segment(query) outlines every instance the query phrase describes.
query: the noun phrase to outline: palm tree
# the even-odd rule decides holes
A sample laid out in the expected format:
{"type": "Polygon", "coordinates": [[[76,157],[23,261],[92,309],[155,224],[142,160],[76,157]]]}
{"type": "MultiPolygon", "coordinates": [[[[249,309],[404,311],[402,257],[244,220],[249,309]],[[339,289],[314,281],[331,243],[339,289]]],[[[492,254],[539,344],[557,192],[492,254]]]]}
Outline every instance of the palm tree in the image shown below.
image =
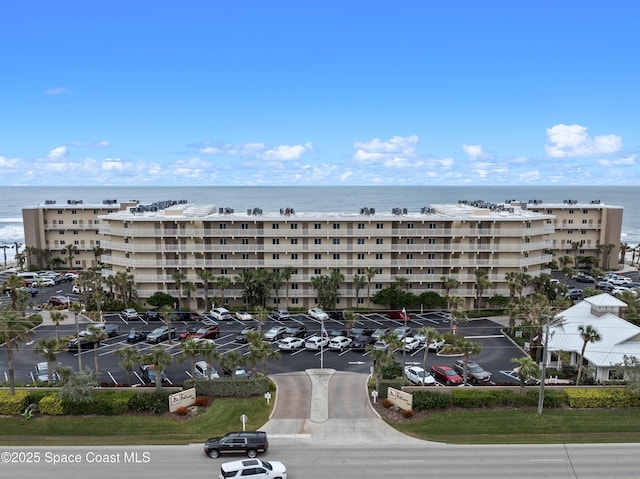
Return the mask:
{"type": "Polygon", "coordinates": [[[139,351],[135,348],[130,346],[128,347],[121,348],[115,351],[116,355],[121,358],[119,365],[127,371],[128,379],[128,383],[130,387],[132,384],[132,373],[135,365],[140,363],[141,357],[139,351]]]}
{"type": "Polygon", "coordinates": [[[196,287],[195,283],[194,283],[190,281],[185,281],[183,284],[183,290],[185,294],[187,302],[188,307],[190,308],[191,301],[191,297],[192,293],[196,291],[197,287],[196,287]]]}
{"type": "Polygon", "coordinates": [[[228,277],[224,276],[220,276],[218,277],[217,277],[215,282],[216,286],[220,291],[221,299],[221,305],[224,306],[225,302],[225,291],[234,283],[228,277]]]}
{"type": "Polygon", "coordinates": [[[355,306],[357,307],[359,304],[359,294],[360,290],[364,288],[366,286],[367,282],[367,281],[364,275],[360,275],[356,274],[357,275],[353,275],[352,280],[353,287],[355,291],[355,306]]]}
{"type": "Polygon", "coordinates": [[[172,345],[172,323],[175,310],[167,305],[160,308],[160,313],[165,320],[166,324],[168,328],[168,343],[172,345]]]}
{"type": "Polygon", "coordinates": [[[286,303],[288,306],[289,302],[289,283],[293,274],[294,274],[295,270],[295,268],[288,266],[283,269],[281,273],[281,277],[284,282],[285,286],[286,303]]]}
{"type": "Polygon", "coordinates": [[[606,257],[605,263],[605,267],[609,268],[610,256],[611,251],[615,248],[615,244],[609,243],[610,244],[605,244],[603,247],[606,254],[605,259],[606,257]]]}
{"type": "Polygon", "coordinates": [[[629,251],[633,249],[633,248],[629,246],[626,242],[623,242],[619,245],[620,257],[619,263],[625,265],[626,253],[629,251]]]}
{"type": "Polygon", "coordinates": [[[3,288],[9,288],[10,290],[11,306],[13,311],[17,312],[18,308],[19,288],[23,287],[25,283],[23,279],[14,274],[12,274],[4,280],[2,284],[3,288]]]}
{"type": "Polygon", "coordinates": [[[422,366],[423,370],[427,371],[427,360],[429,349],[429,344],[435,341],[440,340],[441,336],[439,332],[435,328],[429,327],[423,327],[418,330],[418,334],[425,337],[423,361],[422,366]]]}
{"type": "Polygon", "coordinates": [[[62,313],[59,311],[52,311],[50,314],[50,319],[54,322],[56,330],[56,340],[60,342],[59,327],[60,322],[62,322],[66,319],[66,315],[62,313]]]}
{"type": "Polygon", "coordinates": [[[57,361],[57,356],[61,349],[58,340],[54,338],[41,338],[36,344],[34,348],[34,352],[42,357],[47,362],[48,382],[51,383],[54,381],[54,371],[57,361]]]}
{"type": "Polygon", "coordinates": [[[593,343],[601,341],[602,337],[598,330],[594,326],[590,325],[580,325],[578,328],[579,333],[583,343],[580,354],[576,385],[579,385],[581,378],[583,370],[584,354],[588,343],[593,343]]]}
{"type": "Polygon", "coordinates": [[[243,355],[237,350],[233,350],[228,352],[220,357],[219,361],[224,371],[230,374],[232,379],[235,380],[235,376],[237,368],[245,364],[245,359],[243,355]]]}
{"type": "Polygon", "coordinates": [[[482,350],[481,344],[471,341],[464,337],[459,337],[453,344],[445,346],[442,351],[445,354],[462,354],[463,358],[463,384],[467,384],[468,370],[468,366],[469,356],[472,354],[479,354],[482,350]]]}
{"type": "Polygon", "coordinates": [[[207,371],[212,372],[213,370],[213,361],[219,361],[220,357],[220,353],[218,352],[215,344],[210,342],[203,342],[200,346],[200,353],[207,363],[207,371]]]}
{"type": "Polygon", "coordinates": [[[104,249],[99,245],[97,245],[91,249],[94,256],[96,266],[100,264],[100,258],[104,253],[104,249]]]}
{"type": "Polygon", "coordinates": [[[271,285],[274,291],[275,295],[276,305],[278,302],[279,294],[279,290],[282,286],[284,282],[281,272],[277,271],[273,271],[270,276],[271,281],[271,285]]]}
{"type": "Polygon", "coordinates": [[[440,280],[442,281],[445,294],[445,298],[447,303],[447,310],[451,310],[451,306],[449,301],[450,295],[451,290],[459,287],[460,283],[456,278],[441,276],[440,280]]]}
{"type": "Polygon", "coordinates": [[[20,340],[27,340],[29,327],[27,321],[17,312],[8,310],[7,305],[0,305],[0,342],[4,342],[7,352],[7,363],[9,380],[10,394],[15,396],[15,384],[13,360],[13,356],[14,348],[18,349],[20,340]]]}
{"type": "Polygon", "coordinates": [[[172,274],[172,278],[175,284],[175,285],[177,292],[178,303],[180,303],[181,293],[181,287],[186,277],[183,273],[178,270],[177,270],[172,274]]]}
{"type": "Polygon", "coordinates": [[[574,251],[574,267],[578,269],[578,251],[582,245],[581,242],[577,241],[571,243],[571,247],[574,251]]]}
{"type": "Polygon", "coordinates": [[[376,275],[377,273],[377,269],[372,267],[368,267],[367,269],[366,267],[365,273],[367,284],[367,298],[369,307],[370,309],[371,302],[371,298],[370,291],[371,283],[373,279],[376,275]]]}
{"type": "Polygon", "coordinates": [[[272,350],[270,344],[264,341],[264,336],[262,332],[256,331],[248,333],[249,354],[244,358],[252,365],[252,370],[251,374],[253,379],[257,378],[257,363],[263,363],[263,374],[267,376],[267,361],[269,358],[277,360],[281,358],[280,352],[272,350]]]}
{"type": "Polygon", "coordinates": [[[253,314],[254,320],[255,318],[258,323],[258,331],[261,331],[263,323],[268,319],[269,314],[267,309],[261,306],[257,306],[254,311],[253,314]]]}
{"type": "Polygon", "coordinates": [[[205,303],[205,311],[208,311],[210,306],[209,303],[209,297],[208,295],[210,282],[213,280],[214,276],[212,271],[203,269],[203,270],[198,271],[197,275],[203,283],[205,303]]]}
{"type": "Polygon", "coordinates": [[[107,338],[107,333],[101,328],[93,325],[88,327],[87,331],[89,335],[90,334],[93,341],[94,357],[94,367],[96,374],[96,378],[100,379],[99,378],[98,350],[99,342],[107,338]]]}
{"type": "Polygon", "coordinates": [[[153,365],[156,372],[156,378],[155,382],[156,390],[159,393],[162,389],[162,385],[165,369],[171,364],[173,357],[169,352],[161,348],[155,347],[157,348],[152,348],[150,352],[143,356],[141,361],[146,364],[153,365]]]}
{"type": "Polygon", "coordinates": [[[358,320],[358,318],[354,311],[349,310],[345,310],[344,313],[344,323],[347,329],[347,336],[350,336],[352,328],[354,327],[358,320]]]}
{"type": "Polygon", "coordinates": [[[523,394],[527,379],[536,379],[540,377],[540,369],[538,364],[529,356],[524,356],[519,358],[511,358],[511,362],[518,364],[518,373],[520,385],[520,394],[523,394]]]}
{"type": "Polygon", "coordinates": [[[186,360],[190,360],[191,370],[191,377],[195,378],[195,358],[201,354],[201,346],[206,342],[199,342],[191,337],[181,343],[179,347],[180,347],[181,353],[178,357],[178,362],[181,363],[186,360]]]}
{"type": "Polygon", "coordinates": [[[476,277],[476,308],[480,308],[483,295],[485,291],[493,286],[493,284],[488,278],[488,274],[486,270],[477,269],[474,273],[476,277]]]}
{"type": "Polygon", "coordinates": [[[79,251],[73,243],[66,245],[64,249],[67,255],[67,259],[69,266],[70,269],[74,268],[73,267],[73,261],[74,255],[79,253],[79,251]]]}
{"type": "Polygon", "coordinates": [[[255,276],[253,271],[246,270],[239,273],[234,279],[235,283],[241,285],[243,289],[242,294],[244,300],[246,309],[249,310],[256,304],[255,299],[253,293],[253,286],[255,282],[255,276]]]}
{"type": "Polygon", "coordinates": [[[393,354],[390,346],[387,350],[381,349],[375,349],[372,345],[368,345],[367,350],[373,361],[373,373],[376,385],[375,390],[380,391],[380,384],[384,370],[388,366],[394,363],[395,359],[395,354],[393,354]]]}

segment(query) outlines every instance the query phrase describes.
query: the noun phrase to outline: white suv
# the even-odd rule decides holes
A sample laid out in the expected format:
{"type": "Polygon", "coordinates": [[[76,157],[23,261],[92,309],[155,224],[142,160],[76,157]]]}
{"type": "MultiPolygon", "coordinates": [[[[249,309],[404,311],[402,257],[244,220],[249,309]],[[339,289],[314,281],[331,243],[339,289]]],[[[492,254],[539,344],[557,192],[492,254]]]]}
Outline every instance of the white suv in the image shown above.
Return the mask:
{"type": "Polygon", "coordinates": [[[286,479],[287,475],[286,468],[283,463],[275,461],[268,462],[257,459],[249,459],[224,463],[220,467],[219,479],[239,477],[247,477],[257,479],[286,479]]]}
{"type": "Polygon", "coordinates": [[[219,321],[224,321],[228,320],[233,319],[233,317],[228,309],[221,307],[220,308],[216,308],[211,310],[209,314],[214,320],[219,321]]]}

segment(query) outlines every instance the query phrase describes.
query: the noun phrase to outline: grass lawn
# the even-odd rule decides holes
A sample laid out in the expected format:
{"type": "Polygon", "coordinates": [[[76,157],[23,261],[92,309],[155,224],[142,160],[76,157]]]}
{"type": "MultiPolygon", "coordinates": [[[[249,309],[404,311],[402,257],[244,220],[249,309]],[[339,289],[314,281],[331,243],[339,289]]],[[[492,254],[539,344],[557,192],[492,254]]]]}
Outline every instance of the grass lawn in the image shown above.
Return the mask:
{"type": "Polygon", "coordinates": [[[223,434],[231,430],[242,430],[241,418],[242,413],[248,415],[247,430],[255,430],[266,423],[273,403],[269,406],[263,397],[242,399],[215,399],[208,410],[190,419],[177,418],[172,416],[149,415],[105,416],[80,417],[68,416],[36,416],[28,420],[18,417],[0,417],[0,445],[54,445],[58,446],[73,445],[125,445],[148,444],[183,444],[204,442],[208,437],[223,434]]]}
{"type": "Polygon", "coordinates": [[[589,443],[640,442],[640,409],[554,409],[544,410],[542,416],[538,417],[535,409],[519,409],[517,410],[460,410],[434,413],[417,420],[400,423],[388,422],[396,429],[408,435],[426,440],[449,443],[470,444],[589,443]]]}

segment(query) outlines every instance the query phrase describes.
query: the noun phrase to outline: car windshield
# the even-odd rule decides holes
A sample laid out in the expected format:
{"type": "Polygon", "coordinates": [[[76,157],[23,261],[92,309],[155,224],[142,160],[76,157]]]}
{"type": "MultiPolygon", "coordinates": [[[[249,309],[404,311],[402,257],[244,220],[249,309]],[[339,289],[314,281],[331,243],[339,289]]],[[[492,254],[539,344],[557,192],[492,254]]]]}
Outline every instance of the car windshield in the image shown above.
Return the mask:
{"type": "Polygon", "coordinates": [[[262,461],[263,466],[267,469],[271,471],[273,469],[272,465],[268,462],[266,461],[262,461]]]}
{"type": "Polygon", "coordinates": [[[484,372],[483,368],[479,366],[472,366],[468,368],[470,372],[475,373],[480,373],[484,372]]]}
{"type": "Polygon", "coordinates": [[[449,369],[444,371],[447,376],[451,376],[456,375],[455,371],[449,369]]]}
{"type": "Polygon", "coordinates": [[[162,328],[158,328],[153,331],[154,334],[159,334],[163,332],[165,330],[162,328]]]}
{"type": "Polygon", "coordinates": [[[203,328],[202,328],[197,331],[197,334],[206,334],[208,330],[209,329],[203,328]]]}

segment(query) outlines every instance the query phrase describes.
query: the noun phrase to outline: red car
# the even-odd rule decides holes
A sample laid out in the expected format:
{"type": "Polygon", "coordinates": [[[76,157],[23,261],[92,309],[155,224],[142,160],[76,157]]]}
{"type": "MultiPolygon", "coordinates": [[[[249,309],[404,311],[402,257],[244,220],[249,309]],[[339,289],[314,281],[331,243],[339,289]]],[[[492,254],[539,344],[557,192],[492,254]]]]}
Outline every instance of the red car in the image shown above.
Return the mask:
{"type": "Polygon", "coordinates": [[[189,337],[196,339],[217,339],[220,335],[220,329],[218,325],[210,325],[200,328],[189,337]]]}
{"type": "Polygon", "coordinates": [[[48,298],[48,303],[53,306],[62,306],[69,305],[70,299],[66,296],[52,296],[48,298]]]}
{"type": "Polygon", "coordinates": [[[461,385],[463,381],[462,377],[457,374],[451,367],[439,365],[435,365],[431,367],[431,372],[434,377],[440,382],[448,386],[451,385],[461,385]]]}

